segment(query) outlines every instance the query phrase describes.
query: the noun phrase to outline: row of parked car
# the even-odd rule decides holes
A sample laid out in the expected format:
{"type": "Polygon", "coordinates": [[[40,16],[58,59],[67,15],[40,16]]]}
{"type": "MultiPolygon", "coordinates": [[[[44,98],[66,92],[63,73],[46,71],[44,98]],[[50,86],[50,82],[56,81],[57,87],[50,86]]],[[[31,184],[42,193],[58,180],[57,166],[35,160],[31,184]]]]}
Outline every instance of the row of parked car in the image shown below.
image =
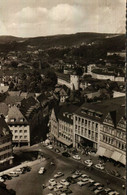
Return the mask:
{"type": "MultiPolygon", "coordinates": [[[[73,193],[72,192],[72,190],[68,187],[72,184],[76,184],[81,187],[83,186],[87,186],[89,189],[89,190],[94,192],[94,194],[105,195],[118,195],[120,194],[116,191],[109,188],[104,188],[104,185],[90,178],[87,174],[83,173],[82,173],[78,170],[76,170],[69,176],[65,179],[66,178],[62,178],[62,179],[58,181],[57,178],[63,177],[64,175],[64,173],[60,172],[60,171],[55,174],[53,178],[49,180],[47,188],[51,191],[53,191],[59,195],[64,195],[73,193]]],[[[53,195],[53,193],[49,193],[48,195],[53,195]]]]}
{"type": "Polygon", "coordinates": [[[4,174],[0,176],[0,182],[3,182],[7,180],[11,180],[13,177],[17,177],[22,174],[26,174],[24,173],[31,171],[31,167],[27,166],[24,166],[24,167],[16,169],[15,170],[8,173],[9,174],[4,174]]]}

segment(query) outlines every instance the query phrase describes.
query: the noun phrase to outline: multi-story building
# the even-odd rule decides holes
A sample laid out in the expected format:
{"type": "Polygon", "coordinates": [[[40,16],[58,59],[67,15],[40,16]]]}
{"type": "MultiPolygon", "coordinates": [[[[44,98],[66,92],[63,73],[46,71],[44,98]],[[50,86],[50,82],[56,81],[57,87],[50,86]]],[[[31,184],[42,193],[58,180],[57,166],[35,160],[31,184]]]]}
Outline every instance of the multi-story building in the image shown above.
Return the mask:
{"type": "Polygon", "coordinates": [[[126,163],[126,127],[125,110],[125,106],[121,106],[119,109],[108,113],[105,118],[103,122],[103,127],[100,131],[100,144],[98,152],[99,155],[104,156],[108,158],[110,158],[116,161],[118,161],[125,165],[126,163]]]}
{"type": "Polygon", "coordinates": [[[52,137],[53,135],[55,139],[53,140],[58,144],[67,146],[71,146],[73,142],[73,113],[77,108],[77,106],[71,105],[65,105],[61,107],[57,111],[54,109],[52,110],[51,117],[50,116],[51,131],[52,137]]]}
{"type": "Polygon", "coordinates": [[[0,117],[0,164],[12,164],[13,160],[13,156],[12,153],[13,155],[12,144],[12,134],[2,114],[0,117]]]}
{"type": "Polygon", "coordinates": [[[100,140],[100,130],[103,129],[103,122],[108,113],[115,110],[119,109],[122,104],[124,103],[125,99],[124,97],[119,97],[121,98],[115,98],[110,100],[106,100],[101,102],[91,103],[84,103],[79,109],[75,111],[74,116],[74,124],[73,122],[74,132],[73,130],[74,135],[73,146],[75,147],[79,147],[82,145],[88,145],[94,148],[98,149],[100,140]]]}
{"type": "Polygon", "coordinates": [[[14,105],[15,106],[9,107],[8,115],[6,117],[6,121],[11,131],[13,136],[12,138],[13,144],[20,146],[21,145],[30,145],[30,126],[27,120],[24,116],[20,111],[19,108],[14,105]]]}

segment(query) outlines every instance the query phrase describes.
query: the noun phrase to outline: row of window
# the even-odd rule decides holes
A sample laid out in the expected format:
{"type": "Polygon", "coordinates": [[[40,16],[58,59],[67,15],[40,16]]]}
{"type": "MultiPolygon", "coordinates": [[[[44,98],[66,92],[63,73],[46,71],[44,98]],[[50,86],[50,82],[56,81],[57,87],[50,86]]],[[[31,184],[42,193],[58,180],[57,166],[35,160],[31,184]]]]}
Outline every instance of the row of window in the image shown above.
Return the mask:
{"type": "Polygon", "coordinates": [[[3,143],[7,143],[11,141],[11,138],[7,138],[0,140],[0,145],[5,144],[3,143]]]}
{"type": "Polygon", "coordinates": [[[98,133],[95,132],[87,129],[85,128],[86,129],[82,128],[81,127],[81,132],[79,129],[75,131],[77,133],[82,136],[92,139],[97,140],[98,138],[98,133]]]}
{"type": "Polygon", "coordinates": [[[13,136],[13,139],[27,139],[29,137],[26,135],[24,136],[13,136]]]}
{"type": "Polygon", "coordinates": [[[80,122],[80,127],[81,125],[84,126],[88,126],[88,128],[91,128],[97,130],[98,128],[98,123],[91,121],[88,120],[83,118],[77,117],[75,117],[76,124],[78,121],[78,125],[80,122]]]}
{"type": "Polygon", "coordinates": [[[126,133],[121,131],[122,130],[118,130],[108,126],[104,126],[102,130],[107,133],[115,136],[121,139],[126,140],[126,133]]]}
{"type": "Polygon", "coordinates": [[[0,152],[7,150],[12,148],[12,145],[10,145],[0,148],[0,152]]]}
{"type": "Polygon", "coordinates": [[[72,137],[69,137],[64,134],[63,135],[60,131],[59,135],[68,141],[72,141],[72,137]]]}
{"type": "Polygon", "coordinates": [[[3,154],[5,155],[0,155],[0,160],[3,160],[7,158],[12,156],[12,153],[8,152],[10,153],[3,154]]]}
{"type": "Polygon", "coordinates": [[[124,150],[126,150],[126,146],[125,143],[124,143],[120,141],[105,135],[104,134],[101,138],[101,142],[102,141],[113,146],[118,148],[118,149],[126,151],[124,150]]]}
{"type": "Polygon", "coordinates": [[[14,133],[27,133],[28,130],[10,130],[14,133]]]}
{"type": "Polygon", "coordinates": [[[19,127],[20,129],[21,125],[23,127],[27,127],[29,125],[25,124],[20,125],[16,124],[9,124],[9,127],[19,127]]]}

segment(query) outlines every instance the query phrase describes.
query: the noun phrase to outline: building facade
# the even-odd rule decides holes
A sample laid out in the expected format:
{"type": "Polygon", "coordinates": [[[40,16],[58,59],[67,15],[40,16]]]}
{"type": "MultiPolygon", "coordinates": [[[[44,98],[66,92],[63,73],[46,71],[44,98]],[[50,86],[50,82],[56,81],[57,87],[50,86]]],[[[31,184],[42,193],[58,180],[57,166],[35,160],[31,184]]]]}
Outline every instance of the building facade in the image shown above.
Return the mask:
{"type": "Polygon", "coordinates": [[[14,145],[19,145],[17,146],[26,145],[30,146],[30,126],[28,122],[21,112],[20,112],[19,108],[15,107],[17,106],[13,106],[9,108],[8,114],[6,118],[6,121],[11,131],[13,136],[12,139],[14,145]]]}
{"type": "Polygon", "coordinates": [[[12,141],[12,134],[3,116],[0,116],[0,165],[3,164],[12,164],[13,160],[13,156],[12,141]]]}
{"type": "Polygon", "coordinates": [[[113,159],[115,161],[121,162],[121,163],[125,165],[126,163],[126,126],[125,111],[125,107],[121,107],[118,111],[116,111],[108,113],[103,122],[103,127],[100,132],[100,146],[98,152],[99,155],[102,156],[113,159]]]}
{"type": "Polygon", "coordinates": [[[72,90],[79,90],[79,76],[77,75],[63,75],[65,76],[61,75],[58,75],[57,83],[60,85],[65,85],[72,90]]]}

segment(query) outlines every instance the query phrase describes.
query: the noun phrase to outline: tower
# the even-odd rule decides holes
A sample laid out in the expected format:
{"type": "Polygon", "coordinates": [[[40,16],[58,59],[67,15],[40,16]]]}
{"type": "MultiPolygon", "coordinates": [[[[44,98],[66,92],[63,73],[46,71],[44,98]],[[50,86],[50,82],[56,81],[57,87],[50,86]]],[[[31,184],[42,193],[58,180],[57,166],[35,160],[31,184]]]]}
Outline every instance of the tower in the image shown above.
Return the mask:
{"type": "Polygon", "coordinates": [[[71,90],[79,90],[79,76],[75,74],[71,75],[70,74],[70,78],[71,90]]]}

